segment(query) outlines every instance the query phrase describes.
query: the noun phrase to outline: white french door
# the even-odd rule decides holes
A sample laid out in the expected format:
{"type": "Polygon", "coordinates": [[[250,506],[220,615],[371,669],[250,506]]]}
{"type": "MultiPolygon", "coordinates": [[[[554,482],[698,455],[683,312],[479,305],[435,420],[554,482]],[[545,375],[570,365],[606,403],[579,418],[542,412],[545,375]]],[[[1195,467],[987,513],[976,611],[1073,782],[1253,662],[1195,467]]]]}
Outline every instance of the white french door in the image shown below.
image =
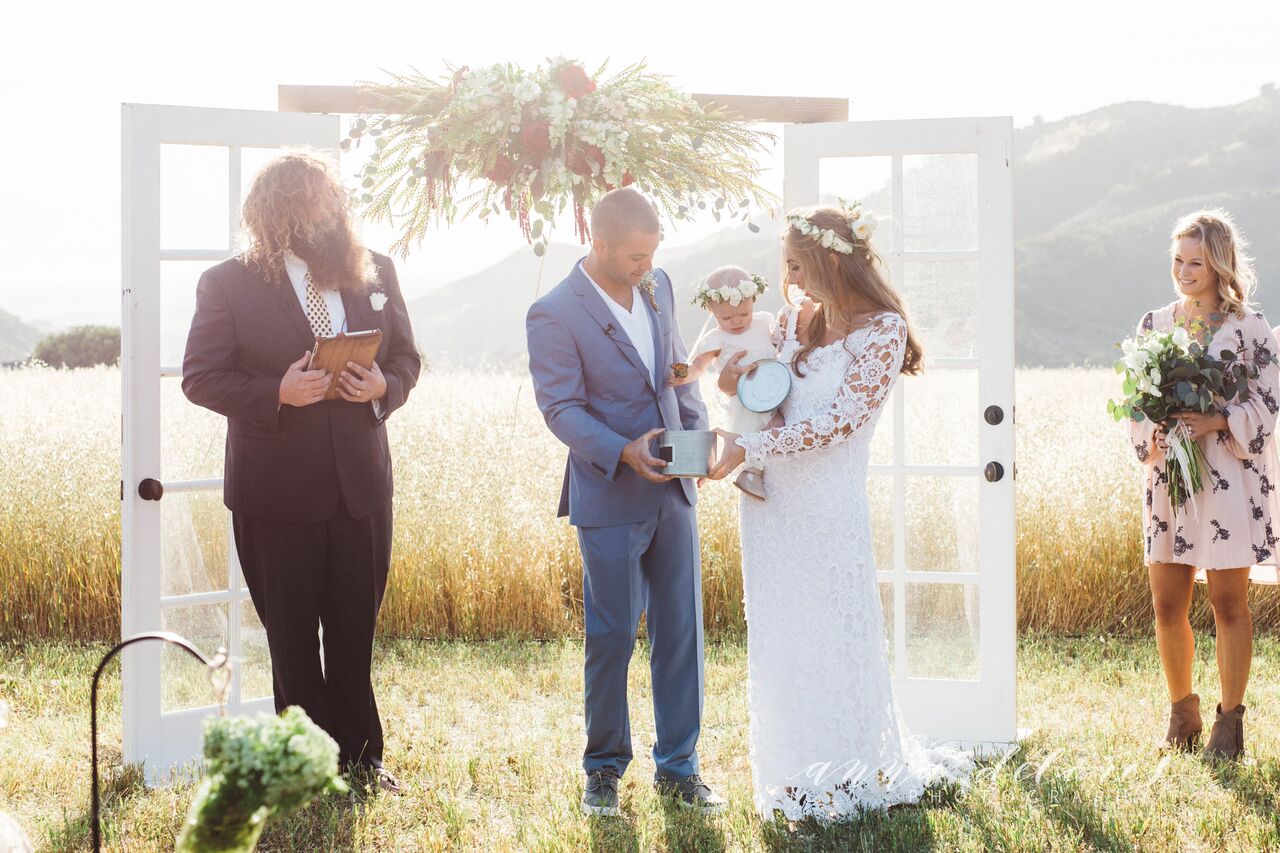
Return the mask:
{"type": "Polygon", "coordinates": [[[1012,122],[1006,118],[789,125],[784,132],[784,203],[787,208],[861,198],[865,207],[887,218],[872,238],[926,348],[925,374],[900,379],[873,441],[868,490],[872,511],[873,540],[896,693],[910,728],[928,736],[993,747],[1015,741],[1016,618],[1014,480],[1014,309],[1011,196],[1012,122]]]}
{"type": "MultiPolygon", "coordinates": [[[[233,254],[242,197],[258,168],[287,145],[336,151],[340,131],[338,116],[129,104],[122,105],[122,634],[166,629],[185,636],[207,655],[224,646],[237,664],[230,687],[229,712],[244,713],[273,709],[270,667],[265,635],[243,583],[222,495],[224,418],[188,403],[180,390],[181,365],[200,272],[233,254]]],[[[216,710],[212,688],[199,664],[179,650],[153,643],[135,645],[123,652],[123,759],[144,764],[148,781],[158,783],[201,753],[201,721],[216,710]]]]}

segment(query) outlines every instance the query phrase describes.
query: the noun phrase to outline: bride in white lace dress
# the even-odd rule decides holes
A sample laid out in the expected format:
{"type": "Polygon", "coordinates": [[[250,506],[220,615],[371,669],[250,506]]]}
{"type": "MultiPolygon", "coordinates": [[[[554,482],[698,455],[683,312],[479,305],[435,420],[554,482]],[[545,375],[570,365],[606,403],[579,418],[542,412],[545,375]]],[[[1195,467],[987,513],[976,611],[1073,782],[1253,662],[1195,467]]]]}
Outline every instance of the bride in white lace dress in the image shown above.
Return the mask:
{"type": "MultiPolygon", "coordinates": [[[[899,374],[920,372],[923,351],[869,241],[871,227],[856,209],[807,208],[789,215],[784,247],[788,283],[802,289],[813,301],[783,308],[773,335],[782,361],[792,367],[792,391],[782,407],[783,426],[741,436],[725,433],[727,450],[710,476],[720,480],[743,462],[764,468],[765,500],[740,496],[741,542],[748,638],[750,747],[756,809],[765,817],[840,819],[865,811],[918,800],[932,782],[966,782],[973,766],[970,755],[947,745],[929,746],[908,732],[895,705],[871,540],[866,481],[871,435],[899,374]]],[[[726,369],[721,386],[732,387],[737,375],[726,369]]]]}

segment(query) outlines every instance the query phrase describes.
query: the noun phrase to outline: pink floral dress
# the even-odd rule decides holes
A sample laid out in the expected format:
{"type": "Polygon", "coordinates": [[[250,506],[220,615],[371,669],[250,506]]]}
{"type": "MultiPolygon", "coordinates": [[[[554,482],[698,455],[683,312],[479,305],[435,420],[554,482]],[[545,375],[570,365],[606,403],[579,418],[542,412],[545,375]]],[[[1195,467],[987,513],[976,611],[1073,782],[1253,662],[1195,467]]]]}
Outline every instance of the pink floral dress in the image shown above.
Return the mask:
{"type": "MultiPolygon", "coordinates": [[[[1198,511],[1188,502],[1174,515],[1170,502],[1164,453],[1155,440],[1156,425],[1149,421],[1129,422],[1129,435],[1135,454],[1145,468],[1144,526],[1146,563],[1170,563],[1196,566],[1198,579],[1204,580],[1204,570],[1252,567],[1252,581],[1277,583],[1278,542],[1276,524],[1280,519],[1275,443],[1271,438],[1277,420],[1280,371],[1276,338],[1262,313],[1249,312],[1242,318],[1230,314],[1210,343],[1211,354],[1228,347],[1259,367],[1259,377],[1249,382],[1249,399],[1228,404],[1220,397],[1216,402],[1229,427],[1198,439],[1208,464],[1202,491],[1195,495],[1198,511]]],[[[1174,329],[1174,303],[1146,314],[1139,325],[1139,333],[1174,329]]]]}

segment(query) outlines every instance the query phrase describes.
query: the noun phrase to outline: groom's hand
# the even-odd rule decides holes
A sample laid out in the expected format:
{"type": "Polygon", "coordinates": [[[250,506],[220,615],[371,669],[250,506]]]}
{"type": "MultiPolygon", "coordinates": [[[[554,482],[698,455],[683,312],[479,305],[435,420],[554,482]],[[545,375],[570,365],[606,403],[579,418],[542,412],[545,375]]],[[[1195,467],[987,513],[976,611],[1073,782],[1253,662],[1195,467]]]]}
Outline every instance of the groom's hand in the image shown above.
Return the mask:
{"type": "Polygon", "coordinates": [[[670,481],[674,478],[661,473],[661,469],[666,467],[668,463],[651,455],[649,451],[650,442],[666,430],[662,428],[655,428],[628,443],[623,449],[621,456],[621,461],[627,464],[643,478],[651,482],[658,483],[670,481]]]}

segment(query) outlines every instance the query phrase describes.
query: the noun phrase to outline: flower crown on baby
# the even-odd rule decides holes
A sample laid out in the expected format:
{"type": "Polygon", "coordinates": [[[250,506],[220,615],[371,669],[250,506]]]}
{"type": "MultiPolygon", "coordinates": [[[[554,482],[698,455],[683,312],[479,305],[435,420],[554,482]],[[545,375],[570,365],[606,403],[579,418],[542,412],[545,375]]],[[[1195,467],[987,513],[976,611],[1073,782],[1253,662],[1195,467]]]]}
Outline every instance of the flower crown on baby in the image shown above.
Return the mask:
{"type": "Polygon", "coordinates": [[[795,213],[790,214],[785,218],[788,226],[820,243],[824,247],[842,254],[853,254],[856,244],[861,244],[865,249],[876,229],[879,220],[871,213],[861,211],[861,201],[848,203],[843,199],[839,199],[839,208],[843,212],[855,241],[851,243],[831,229],[820,228],[803,215],[795,213]]]}
{"type": "Polygon", "coordinates": [[[754,298],[764,293],[768,286],[767,280],[761,276],[752,274],[749,278],[740,280],[736,285],[723,285],[715,289],[709,288],[706,278],[698,283],[692,303],[706,308],[713,303],[728,303],[733,306],[737,306],[742,300],[754,298]]]}

